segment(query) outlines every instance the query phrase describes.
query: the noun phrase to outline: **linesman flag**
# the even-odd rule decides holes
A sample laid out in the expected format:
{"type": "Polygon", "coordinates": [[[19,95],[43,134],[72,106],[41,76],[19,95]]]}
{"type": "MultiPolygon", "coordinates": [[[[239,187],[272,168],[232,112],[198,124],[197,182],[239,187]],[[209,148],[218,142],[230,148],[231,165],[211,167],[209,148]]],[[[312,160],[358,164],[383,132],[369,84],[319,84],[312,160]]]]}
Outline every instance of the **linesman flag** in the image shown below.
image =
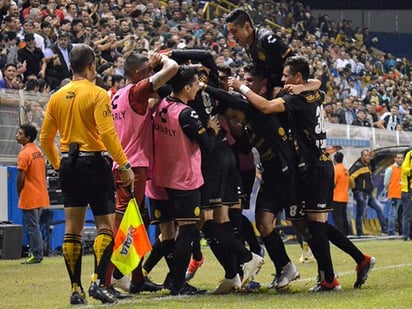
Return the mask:
{"type": "Polygon", "coordinates": [[[137,267],[140,261],[144,256],[148,252],[152,249],[151,244],[146,231],[136,199],[132,192],[132,197],[129,202],[114,241],[114,247],[111,259],[112,263],[125,275],[129,273],[137,267]]]}

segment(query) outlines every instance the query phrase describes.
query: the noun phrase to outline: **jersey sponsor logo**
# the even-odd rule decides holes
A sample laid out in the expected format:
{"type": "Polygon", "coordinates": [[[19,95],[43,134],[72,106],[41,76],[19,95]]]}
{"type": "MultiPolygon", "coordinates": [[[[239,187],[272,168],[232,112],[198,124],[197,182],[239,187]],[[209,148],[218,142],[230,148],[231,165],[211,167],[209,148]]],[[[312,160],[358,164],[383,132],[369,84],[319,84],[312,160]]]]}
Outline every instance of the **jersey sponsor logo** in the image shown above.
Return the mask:
{"type": "Polygon", "coordinates": [[[41,152],[33,152],[32,155],[32,159],[36,159],[43,158],[43,156],[41,152]]]}
{"type": "Polygon", "coordinates": [[[103,117],[105,118],[109,117],[113,117],[112,114],[111,109],[109,104],[106,104],[106,109],[107,110],[103,111],[103,117]]]}
{"type": "Polygon", "coordinates": [[[273,44],[276,43],[277,39],[274,35],[269,35],[267,38],[267,40],[269,44],[273,44]]]}
{"type": "Polygon", "coordinates": [[[122,111],[120,112],[113,112],[113,120],[115,121],[125,119],[125,115],[126,111],[122,111]]]}
{"type": "Polygon", "coordinates": [[[197,113],[195,113],[197,112],[193,110],[192,112],[191,110],[190,117],[194,119],[199,119],[199,117],[197,113]]]}
{"type": "Polygon", "coordinates": [[[175,137],[176,135],[176,130],[172,129],[169,128],[158,123],[155,123],[154,125],[154,129],[159,132],[163,134],[168,136],[175,137]]]}
{"type": "Polygon", "coordinates": [[[316,102],[321,99],[321,93],[318,91],[316,91],[316,92],[308,94],[309,95],[305,95],[305,99],[307,103],[312,103],[316,102]]]}
{"type": "Polygon", "coordinates": [[[75,92],[73,91],[68,91],[66,95],[66,99],[73,99],[75,96],[75,92]]]}
{"type": "Polygon", "coordinates": [[[317,208],[324,209],[326,209],[326,203],[318,203],[317,206],[317,208]]]}

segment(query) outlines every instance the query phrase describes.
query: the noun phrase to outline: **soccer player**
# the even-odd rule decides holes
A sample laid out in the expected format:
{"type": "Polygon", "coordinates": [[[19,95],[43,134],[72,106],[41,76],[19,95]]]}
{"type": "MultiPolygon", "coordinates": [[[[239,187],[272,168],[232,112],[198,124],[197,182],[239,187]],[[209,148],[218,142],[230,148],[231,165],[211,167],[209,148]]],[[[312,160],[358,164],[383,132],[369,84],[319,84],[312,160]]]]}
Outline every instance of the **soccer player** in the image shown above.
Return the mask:
{"type": "MultiPolygon", "coordinates": [[[[128,79],[128,84],[116,92],[111,101],[114,123],[119,139],[132,167],[135,176],[134,183],[136,200],[143,213],[144,205],[145,186],[147,177],[147,170],[152,159],[152,151],[153,147],[152,138],[152,109],[148,108],[150,97],[171,78],[177,73],[178,67],[176,62],[164,55],[155,53],[148,58],[132,52],[126,59],[124,65],[125,75],[128,79]],[[160,70],[152,76],[153,68],[161,66],[160,70]]],[[[113,284],[131,293],[137,293],[141,291],[156,291],[162,288],[154,284],[142,274],[142,260],[132,274],[131,283],[117,269],[113,273],[113,284]]],[[[116,207],[115,234],[118,229],[131,197],[127,189],[122,185],[121,174],[119,170],[119,165],[115,163],[113,171],[116,183],[116,207]]],[[[111,280],[110,276],[105,280],[111,280]]]]}
{"type": "Polygon", "coordinates": [[[156,108],[154,122],[154,140],[155,144],[153,178],[155,185],[165,188],[173,208],[175,219],[179,227],[179,232],[175,242],[175,246],[173,254],[173,263],[170,276],[170,283],[171,295],[192,295],[205,292],[187,284],[185,276],[192,252],[192,244],[194,240],[196,228],[196,222],[199,221],[201,200],[200,189],[204,182],[201,170],[201,149],[204,154],[210,153],[212,149],[209,133],[217,134],[220,130],[217,121],[209,121],[210,129],[206,129],[202,124],[196,111],[187,105],[189,101],[194,99],[199,89],[199,79],[195,69],[187,66],[181,66],[178,72],[169,82],[172,88],[171,95],[163,99],[156,108]]]}
{"type": "Polygon", "coordinates": [[[84,44],[74,47],[70,54],[70,60],[73,77],[72,81],[52,95],[48,103],[40,136],[41,147],[55,170],[59,170],[60,180],[64,199],[65,215],[65,233],[62,249],[72,288],[71,304],[86,304],[85,294],[81,283],[82,251],[81,238],[88,204],[92,210],[97,230],[97,235],[94,242],[94,272],[89,290],[89,295],[105,303],[117,303],[117,298],[105,285],[105,275],[113,248],[113,233],[112,228],[114,224],[115,200],[114,178],[112,172],[112,160],[109,153],[119,165],[123,185],[133,187],[134,174],[117,136],[113,122],[109,98],[105,90],[97,86],[93,83],[96,77],[96,59],[93,49],[84,44]],[[59,132],[61,158],[55,143],[56,133],[59,132]]]}
{"type": "MultiPolygon", "coordinates": [[[[260,256],[247,250],[243,244],[235,238],[234,229],[238,230],[241,220],[241,214],[239,198],[240,175],[234,154],[228,142],[227,130],[222,129],[214,138],[214,144],[213,151],[209,153],[202,152],[202,174],[205,182],[201,188],[201,228],[214,254],[225,270],[225,278],[214,291],[215,294],[227,294],[234,290],[238,290],[256,274],[264,260],[260,256]],[[233,216],[229,219],[229,209],[239,209],[232,212],[233,216]],[[238,264],[242,264],[242,270],[238,269],[238,264]],[[241,280],[239,272],[243,272],[241,280]]],[[[204,66],[199,72],[199,78],[204,82],[217,86],[219,82],[218,77],[219,72],[213,58],[209,52],[200,50],[177,50],[171,52],[171,57],[180,62],[190,61],[200,63],[204,66]]],[[[206,92],[198,92],[194,100],[189,101],[189,105],[196,111],[201,122],[206,125],[210,118],[225,121],[216,111],[213,101],[206,92]]],[[[195,269],[203,262],[192,259],[188,269],[188,279],[193,277],[195,269]]]]}
{"type": "MultiPolygon", "coordinates": [[[[295,174],[291,171],[294,167],[294,152],[293,145],[286,136],[287,129],[283,127],[278,115],[264,115],[253,108],[243,99],[231,95],[222,90],[204,85],[206,91],[219,102],[225,112],[232,133],[236,138],[239,145],[244,151],[248,151],[252,145],[258,150],[263,169],[261,188],[256,201],[256,223],[267,251],[276,269],[276,275],[270,287],[275,288],[285,288],[292,281],[299,277],[299,273],[287,254],[281,237],[274,227],[276,216],[284,209],[288,207],[295,207],[300,200],[294,191],[289,190],[295,188],[294,179],[295,174]]],[[[245,80],[254,90],[266,96],[267,84],[268,80],[262,72],[254,71],[252,66],[245,67],[245,80]]]]}
{"type": "MultiPolygon", "coordinates": [[[[299,189],[302,200],[305,204],[305,209],[289,208],[289,216],[299,219],[305,219],[309,233],[303,231],[318,263],[319,281],[312,291],[322,291],[337,290],[341,288],[339,283],[334,273],[328,240],[335,236],[335,241],[344,242],[347,238],[330,232],[330,227],[327,223],[327,218],[333,191],[333,168],[331,160],[325,149],[326,143],[326,132],[324,126],[322,108],[323,94],[318,91],[305,92],[301,95],[286,95],[272,100],[268,100],[252,91],[249,87],[241,84],[238,80],[232,79],[229,83],[247,97],[248,101],[262,113],[267,114],[288,112],[289,123],[297,149],[298,158],[303,159],[298,165],[299,189]]],[[[309,66],[307,60],[303,57],[289,57],[285,63],[282,80],[285,84],[300,85],[306,83],[309,75],[309,66]]],[[[360,287],[365,281],[369,272],[375,263],[375,258],[363,255],[358,249],[357,266],[357,279],[354,287],[360,287]]],[[[353,249],[345,247],[344,251],[353,249]]]]}
{"type": "MultiPolygon", "coordinates": [[[[258,71],[262,71],[268,74],[269,80],[268,86],[271,91],[273,87],[276,87],[275,92],[278,93],[283,84],[281,80],[283,66],[287,58],[294,55],[293,50],[284,43],[281,38],[276,35],[273,31],[263,28],[259,29],[255,29],[251,18],[247,12],[242,9],[234,9],[226,18],[226,24],[228,32],[235,40],[237,44],[245,48],[247,53],[258,71]]],[[[304,90],[315,90],[319,88],[321,83],[317,80],[308,80],[306,85],[293,86],[289,90],[299,93],[304,90]]]]}

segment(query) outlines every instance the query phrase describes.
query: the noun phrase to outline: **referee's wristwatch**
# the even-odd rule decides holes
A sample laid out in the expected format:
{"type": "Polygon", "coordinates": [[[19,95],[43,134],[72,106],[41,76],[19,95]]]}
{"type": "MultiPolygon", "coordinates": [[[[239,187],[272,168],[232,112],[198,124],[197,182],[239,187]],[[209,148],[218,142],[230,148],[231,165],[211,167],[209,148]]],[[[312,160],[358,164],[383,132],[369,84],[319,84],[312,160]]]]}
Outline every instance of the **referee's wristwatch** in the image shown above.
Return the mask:
{"type": "Polygon", "coordinates": [[[126,171],[132,168],[131,167],[131,166],[129,162],[127,163],[123,166],[119,166],[118,170],[119,169],[121,171],[126,171]]]}

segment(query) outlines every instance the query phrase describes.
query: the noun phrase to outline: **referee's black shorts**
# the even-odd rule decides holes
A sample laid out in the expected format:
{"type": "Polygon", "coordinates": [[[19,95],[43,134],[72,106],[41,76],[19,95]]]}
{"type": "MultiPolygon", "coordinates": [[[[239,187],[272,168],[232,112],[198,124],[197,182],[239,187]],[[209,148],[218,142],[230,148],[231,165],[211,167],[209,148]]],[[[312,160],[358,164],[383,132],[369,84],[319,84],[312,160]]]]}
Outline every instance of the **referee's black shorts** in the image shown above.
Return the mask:
{"type": "Polygon", "coordinates": [[[107,156],[92,156],[88,157],[78,157],[73,163],[67,158],[62,158],[59,175],[64,201],[64,207],[84,207],[90,204],[94,216],[111,214],[115,212],[115,190],[114,179],[112,171],[112,159],[107,156]]]}

